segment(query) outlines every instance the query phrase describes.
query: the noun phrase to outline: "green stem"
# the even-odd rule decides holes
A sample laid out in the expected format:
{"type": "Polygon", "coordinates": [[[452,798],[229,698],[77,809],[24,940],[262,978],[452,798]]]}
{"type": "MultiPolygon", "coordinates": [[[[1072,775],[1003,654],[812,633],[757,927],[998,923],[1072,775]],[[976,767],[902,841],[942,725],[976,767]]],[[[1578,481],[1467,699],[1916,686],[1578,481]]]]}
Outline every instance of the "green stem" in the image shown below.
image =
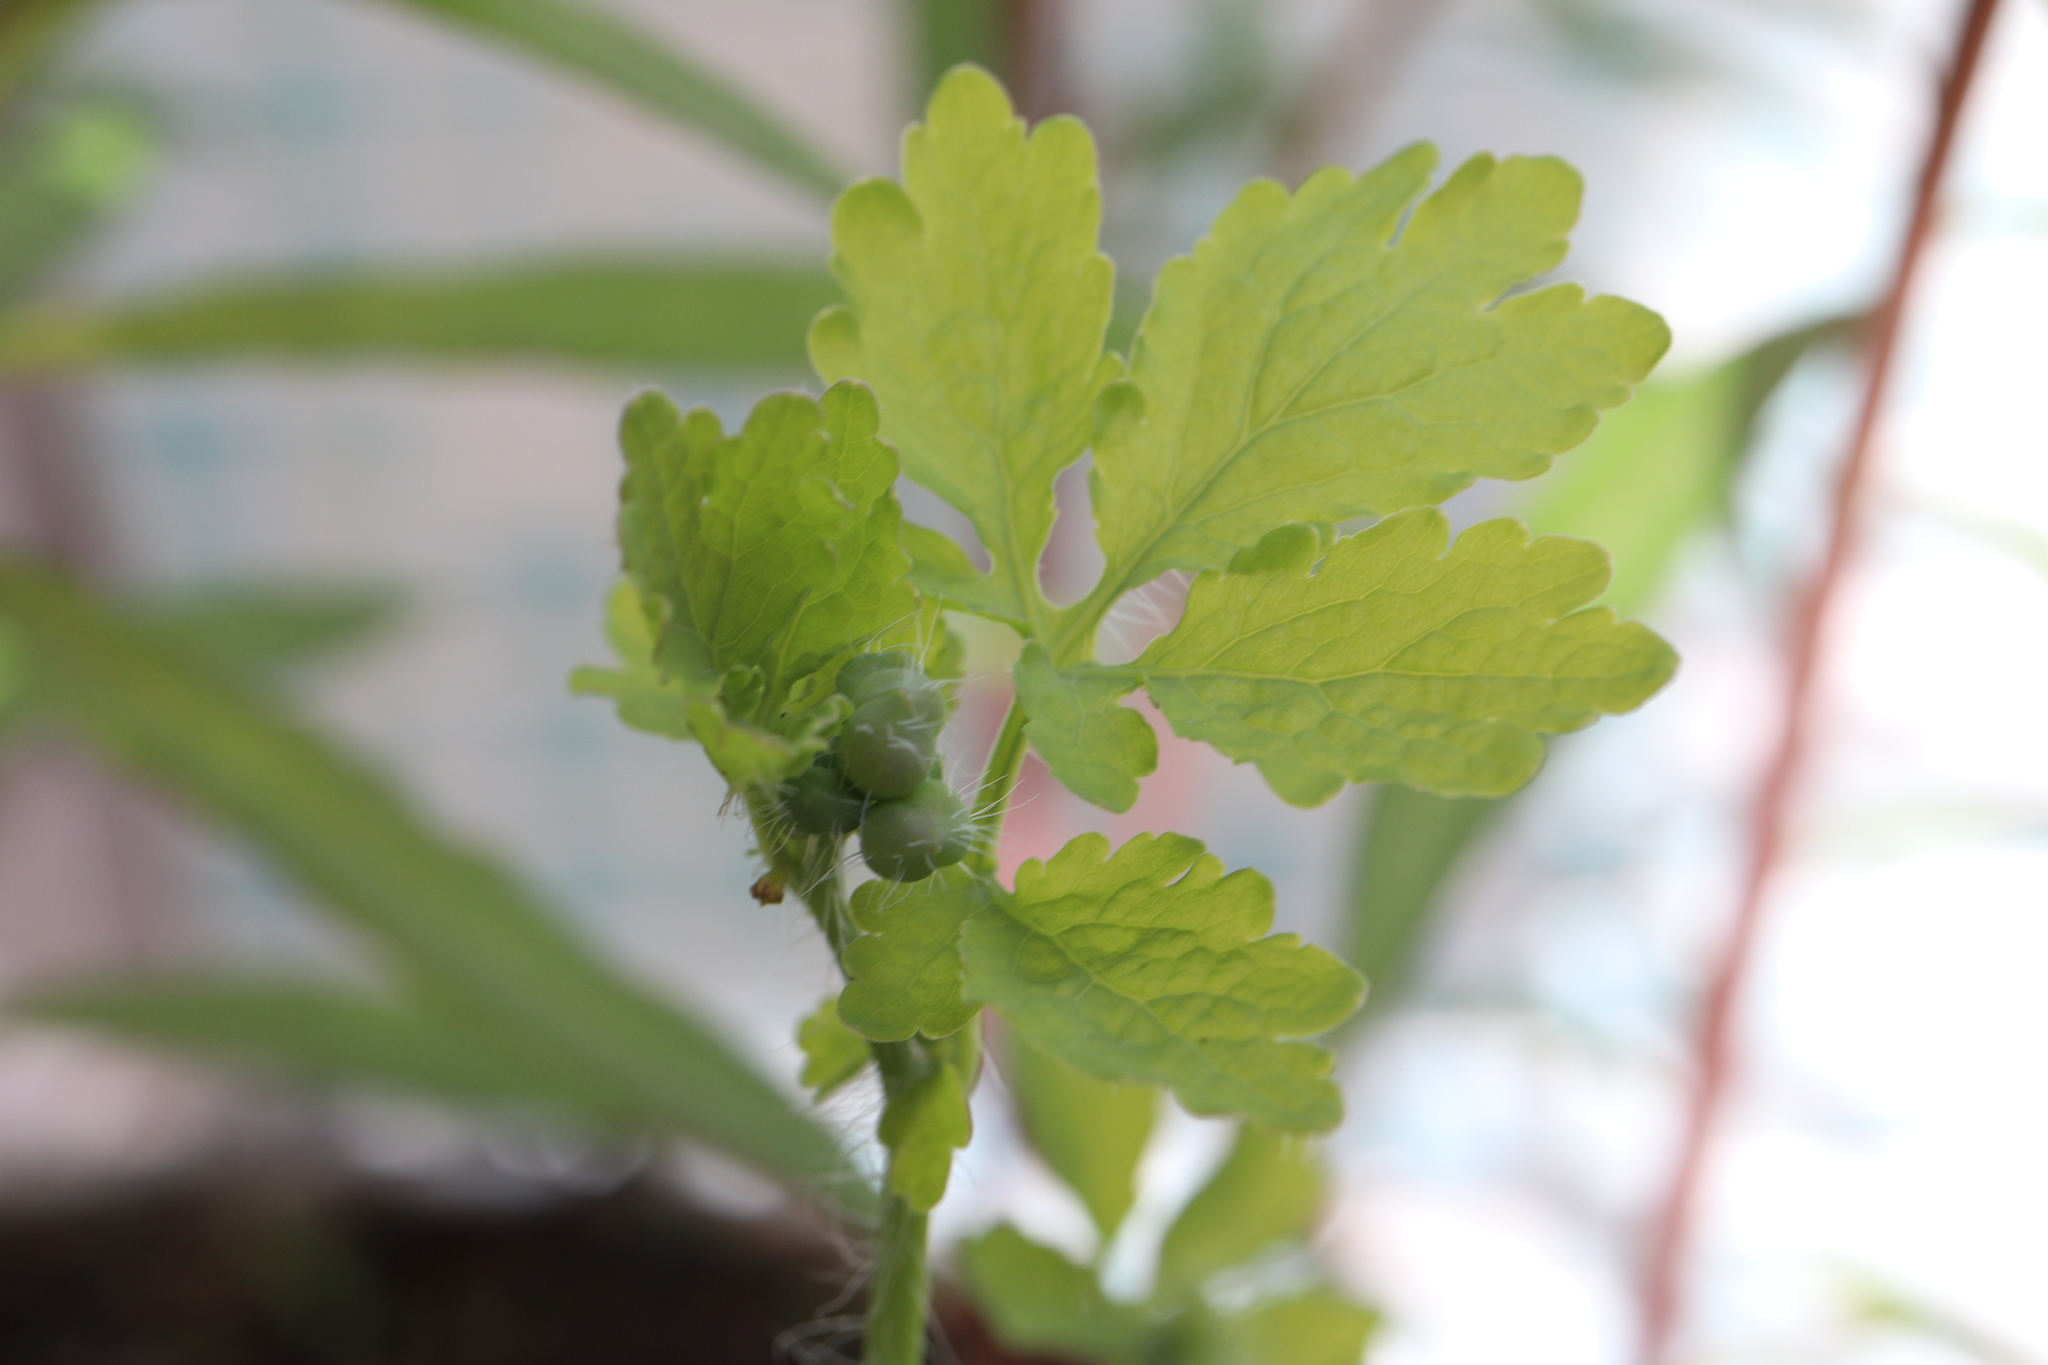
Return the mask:
{"type": "Polygon", "coordinates": [[[989,755],[975,803],[977,835],[968,866],[982,873],[993,874],[997,864],[996,845],[1012,794],[1020,774],[1027,747],[1025,732],[1027,718],[1020,704],[1013,700],[989,755]]]}
{"type": "Polygon", "coordinates": [[[871,1285],[861,1365],[922,1365],[927,1321],[928,1281],[926,1257],[928,1215],[914,1211],[902,1197],[888,1194],[885,1199],[875,1272],[871,1285]]]}
{"type": "MultiPolygon", "coordinates": [[[[912,1209],[904,1199],[885,1190],[862,1358],[863,1365],[922,1365],[928,1312],[927,1215],[912,1209]]],[[[844,850],[844,840],[803,836],[791,830],[767,797],[749,803],[757,841],[774,874],[803,901],[839,959],[854,935],[839,866],[844,850]]],[[[1013,702],[991,751],[978,794],[976,822],[979,836],[969,865],[992,875],[996,865],[995,844],[1026,754],[1025,712],[1013,702]]],[[[979,1060],[961,1048],[979,1048],[975,1024],[961,1035],[935,1044],[921,1038],[872,1045],[889,1100],[924,1079],[938,1065],[961,1065],[971,1087],[979,1060]]]]}

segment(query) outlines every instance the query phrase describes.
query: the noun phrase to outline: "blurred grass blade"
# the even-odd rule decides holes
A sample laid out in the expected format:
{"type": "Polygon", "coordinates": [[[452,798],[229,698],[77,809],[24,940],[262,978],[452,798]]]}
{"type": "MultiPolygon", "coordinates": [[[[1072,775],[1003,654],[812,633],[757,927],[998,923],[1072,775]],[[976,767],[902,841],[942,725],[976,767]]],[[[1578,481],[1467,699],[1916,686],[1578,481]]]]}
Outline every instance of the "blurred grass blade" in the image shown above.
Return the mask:
{"type": "Polygon", "coordinates": [[[695,60],[595,6],[570,0],[388,0],[393,3],[511,47],[583,77],[652,112],[705,133],[793,183],[829,196],[835,194],[848,177],[788,124],[695,60]]]}
{"type": "Polygon", "coordinates": [[[490,863],[434,834],[381,783],[320,741],[167,649],[35,565],[0,558],[0,607],[27,639],[57,701],[116,756],[253,842],[315,900],[367,937],[405,981],[457,1006],[454,1013],[531,1063],[633,1110],[653,1125],[685,1131],[786,1176],[815,1177],[845,1170],[837,1144],[704,1026],[611,973],[564,931],[526,889],[490,863]]]}
{"type": "Polygon", "coordinates": [[[198,662],[237,682],[270,683],[282,672],[350,648],[389,626],[399,611],[400,595],[391,586],[220,582],[155,598],[141,605],[135,613],[156,635],[198,662]]]}
{"type": "Polygon", "coordinates": [[[1368,995],[1357,1023],[1378,1015],[1402,996],[1440,888],[1466,848],[1503,803],[1494,799],[1444,797],[1402,786],[1383,784],[1373,792],[1360,833],[1353,876],[1352,910],[1348,922],[1347,960],[1368,979],[1368,995]]]}
{"type": "Polygon", "coordinates": [[[813,316],[839,296],[824,269],[681,258],[545,262],[462,273],[370,273],[235,281],[156,300],[92,310],[40,311],[0,323],[0,372],[64,369],[117,362],[152,363],[227,358],[321,359],[396,356],[465,360],[533,356],[590,362],[670,366],[804,364],[806,331],[813,316]]]}
{"type": "MultiPolygon", "coordinates": [[[[1630,617],[1653,605],[1689,535],[1724,510],[1731,482],[1752,442],[1762,410],[1795,365],[1813,346],[1841,340],[1859,326],[1857,318],[1831,318],[1772,337],[1721,366],[1687,377],[1644,384],[1629,403],[1604,415],[1593,436],[1534,485],[1520,514],[1535,532],[1589,539],[1609,549],[1615,574],[1601,602],[1630,617]]],[[[1443,883],[1501,802],[1447,797],[1387,785],[1367,804],[1358,835],[1345,939],[1350,963],[1367,977],[1371,989],[1358,1023],[1378,1018],[1398,999],[1410,976],[1443,883]]]]}
{"type": "Polygon", "coordinates": [[[916,51],[910,74],[914,87],[906,92],[908,108],[923,109],[940,78],[955,65],[965,62],[977,63],[1008,82],[1010,75],[1005,69],[1003,45],[1003,6],[999,0],[903,0],[904,18],[916,51]]]}
{"type": "Polygon", "coordinates": [[[318,1080],[383,1084],[442,1098],[546,1104],[590,1117],[586,1095],[553,1093],[552,1077],[513,1058],[474,1049],[413,1012],[362,993],[310,983],[180,979],[167,981],[68,983],[9,1003],[9,1013],[35,1020],[92,1027],[137,1041],[194,1051],[234,1062],[275,1065],[318,1080]]]}
{"type": "Polygon", "coordinates": [[[1836,339],[1856,324],[1853,319],[1832,319],[1776,336],[1719,366],[1690,376],[1646,384],[1629,403],[1605,415],[1591,439],[1533,486],[1520,514],[1535,532],[1592,540],[1609,549],[1615,574],[1601,601],[1628,617],[1651,607],[1688,535],[1724,509],[1731,481],[1751,443],[1762,408],[1798,360],[1816,343],[1836,339]]]}
{"type": "Polygon", "coordinates": [[[132,110],[108,100],[76,103],[13,133],[0,148],[0,306],[21,296],[133,190],[152,154],[149,130],[132,110]]]}

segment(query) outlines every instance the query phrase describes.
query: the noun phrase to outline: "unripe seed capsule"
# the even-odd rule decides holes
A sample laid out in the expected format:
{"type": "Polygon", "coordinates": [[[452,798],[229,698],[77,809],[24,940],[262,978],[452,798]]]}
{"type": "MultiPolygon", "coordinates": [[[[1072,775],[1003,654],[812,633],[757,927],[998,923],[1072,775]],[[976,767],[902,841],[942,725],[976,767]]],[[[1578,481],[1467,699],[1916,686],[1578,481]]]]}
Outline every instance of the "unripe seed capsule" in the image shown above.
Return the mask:
{"type": "Polygon", "coordinates": [[[969,850],[974,830],[962,799],[940,780],[925,781],[906,799],[870,804],[861,823],[862,856],[877,875],[899,882],[919,881],[962,859],[969,850]]]}
{"type": "Polygon", "coordinates": [[[821,762],[813,765],[785,784],[782,793],[782,807],[792,824],[805,833],[816,835],[845,835],[859,827],[866,802],[862,793],[851,786],[835,768],[821,762]]]}
{"type": "Polygon", "coordinates": [[[905,798],[930,776],[945,712],[944,696],[932,683],[886,691],[857,707],[840,733],[837,752],[840,772],[853,786],[875,798],[886,800],[905,798]]]}
{"type": "Polygon", "coordinates": [[[892,649],[874,653],[857,655],[842,665],[836,681],[836,690],[858,702],[868,700],[867,696],[857,695],[856,690],[866,680],[874,675],[899,673],[922,676],[916,657],[910,650],[892,649]]]}

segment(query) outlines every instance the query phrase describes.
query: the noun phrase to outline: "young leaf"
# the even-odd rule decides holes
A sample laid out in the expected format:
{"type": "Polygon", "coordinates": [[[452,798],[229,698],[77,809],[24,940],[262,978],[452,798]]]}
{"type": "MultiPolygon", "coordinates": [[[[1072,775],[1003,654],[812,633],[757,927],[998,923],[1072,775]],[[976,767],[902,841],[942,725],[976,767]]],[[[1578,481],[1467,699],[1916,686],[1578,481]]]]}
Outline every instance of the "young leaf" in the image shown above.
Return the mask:
{"type": "Polygon", "coordinates": [[[1193,1114],[1240,1114],[1280,1128],[1322,1131],[1341,1117],[1341,1096],[1330,1078],[1331,1054],[1312,1044],[1282,1040],[1308,1037],[1334,1027],[1359,1006],[1364,983],[1348,966],[1292,935],[1267,935],[1273,912],[1272,885],[1250,868],[1230,874],[1197,841],[1178,835],[1138,835],[1112,855],[1106,838],[1092,833],[1073,840],[1048,862],[1029,860],[1017,872],[1015,894],[998,898],[963,927],[964,996],[996,1007],[1033,1041],[1079,1070],[1104,1079],[1167,1084],[1193,1114]]]}
{"type": "Polygon", "coordinates": [[[828,998],[799,1025],[798,1043],[806,1059],[799,1082],[821,1100],[859,1074],[873,1057],[867,1041],[843,1023],[832,998],[828,998]]]}
{"type": "Polygon", "coordinates": [[[855,376],[874,387],[882,407],[885,435],[901,452],[905,472],[968,516],[993,562],[992,575],[960,582],[947,595],[971,609],[1006,619],[1040,622],[1046,614],[1036,571],[1054,518],[1053,481],[1089,444],[1094,398],[1118,366],[1101,352],[1111,304],[1113,266],[1096,248],[1101,205],[1092,139],[1077,119],[1050,118],[1027,135],[1000,86],[982,70],[962,66],[948,75],[933,94],[925,122],[905,135],[903,183],[868,179],[849,188],[835,205],[833,269],[850,302],[819,317],[811,336],[812,363],[827,381],[855,376]]]}
{"type": "Polygon", "coordinates": [[[1311,1232],[1326,1195],[1322,1165],[1307,1142],[1248,1123],[1241,1126],[1226,1161],[1179,1215],[1162,1242],[1153,1296],[1156,1303],[1171,1305],[1191,1300],[1208,1280],[1221,1272],[1248,1263],[1283,1242],[1304,1238],[1311,1232]]]}
{"type": "Polygon", "coordinates": [[[1540,735],[1580,729],[1602,714],[1632,710],[1664,684],[1676,666],[1671,647],[1639,624],[1617,623],[1608,609],[1576,610],[1598,595],[1607,578],[1607,558],[1597,546],[1550,536],[1530,542],[1519,524],[1503,520],[1472,527],[1446,552],[1447,522],[1435,509],[1414,509],[1337,542],[1314,573],[1312,545],[1296,534],[1290,559],[1257,573],[1206,572],[1192,584],[1182,622],[1136,660],[1149,692],[1178,734],[1210,743],[1238,762],[1254,761],[1277,793],[1295,805],[1319,805],[1348,781],[1398,781],[1445,794],[1500,795],[1525,783],[1542,760],[1540,735]]]}
{"type": "MultiPolygon", "coordinates": [[[[653,664],[661,679],[675,686],[684,722],[736,787],[774,787],[821,748],[846,705],[826,687],[814,686],[801,706],[791,691],[844,652],[872,643],[918,642],[934,625],[905,576],[909,566],[900,541],[893,452],[877,438],[874,398],[859,384],[839,384],[818,401],[797,393],[774,394],[757,405],[742,432],[728,438],[707,408],[682,415],[660,394],[644,394],[628,407],[620,433],[629,468],[621,490],[620,535],[628,571],[660,623],[654,634],[653,664]]],[[[676,705],[655,706],[629,657],[624,677],[585,673],[576,685],[639,701],[649,723],[672,724],[676,705]]]]}
{"type": "Polygon", "coordinates": [[[827,158],[775,116],[700,64],[599,8],[572,0],[391,0],[397,3],[529,54],[592,81],[657,114],[701,130],[768,169],[805,188],[830,194],[844,179],[827,158]]]}
{"type": "Polygon", "coordinates": [[[1208,1318],[1209,1328],[1195,1350],[1190,1365],[1357,1365],[1380,1320],[1377,1313],[1327,1288],[1267,1302],[1239,1314],[1208,1318]]]}
{"type": "Polygon", "coordinates": [[[972,1124],[963,1077],[955,1065],[940,1065],[915,1085],[890,1100],[878,1125],[878,1136],[890,1153],[886,1180],[888,1187],[919,1212],[929,1211],[941,1201],[949,1180],[953,1150],[966,1146],[972,1137],[972,1124]]]}
{"type": "Polygon", "coordinates": [[[1127,812],[1137,801],[1139,780],[1157,768],[1157,738],[1146,718],[1119,703],[1142,681],[1137,675],[1089,670],[1057,670],[1041,641],[1027,641],[1013,673],[1016,700],[1030,719],[1029,736],[1033,747],[1062,785],[1087,800],[1112,811],[1127,812]]]}
{"type": "Polygon", "coordinates": [[[1053,1354],[1110,1365],[1135,1365],[1148,1358],[1150,1324],[1140,1309],[1106,1299],[1093,1272],[1072,1262],[1056,1250],[1030,1240],[1009,1224],[1002,1224],[961,1246],[962,1264],[976,1301],[999,1340],[1013,1351],[1053,1354]]]}
{"type": "Polygon", "coordinates": [[[953,1035],[973,1018],[977,1008],[962,1002],[957,938],[962,922],[989,903],[992,887],[957,864],[910,884],[877,879],[858,886],[851,897],[851,915],[863,935],[847,945],[841,959],[849,980],[838,1001],[839,1017],[868,1039],[897,1042],[918,1034],[935,1039],[953,1035]]]}
{"type": "Polygon", "coordinates": [[[1136,1199],[1136,1174],[1158,1113],[1160,1094],[1154,1086],[1101,1081],[1074,1069],[1013,1031],[1008,1045],[1009,1078],[1032,1147],[1081,1199],[1105,1244],[1113,1236],[1136,1199]]]}
{"type": "Polygon", "coordinates": [[[621,721],[632,728],[678,740],[693,741],[698,737],[691,723],[691,694],[682,684],[666,679],[654,663],[655,638],[641,594],[630,579],[616,583],[608,600],[605,623],[607,638],[621,667],[580,666],[571,675],[570,685],[573,695],[611,697],[621,721]]]}
{"type": "MultiPolygon", "coordinates": [[[[1292,196],[1269,180],[1247,186],[1194,252],[1164,268],[1134,350],[1129,383],[1105,393],[1091,485],[1107,568],[1091,601],[1098,609],[1169,569],[1209,569],[1282,523],[1340,520],[1439,502],[1481,477],[1529,479],[1589,434],[1599,409],[1621,403],[1669,345],[1663,321],[1638,305],[1560,285],[1504,298],[1560,261],[1581,194],[1577,173],[1554,159],[1475,157],[1410,213],[1434,166],[1434,150],[1417,145],[1357,179],[1337,167],[1317,172],[1292,196]]],[[[1063,662],[1092,642],[1078,639],[1055,651],[1063,662]]]]}

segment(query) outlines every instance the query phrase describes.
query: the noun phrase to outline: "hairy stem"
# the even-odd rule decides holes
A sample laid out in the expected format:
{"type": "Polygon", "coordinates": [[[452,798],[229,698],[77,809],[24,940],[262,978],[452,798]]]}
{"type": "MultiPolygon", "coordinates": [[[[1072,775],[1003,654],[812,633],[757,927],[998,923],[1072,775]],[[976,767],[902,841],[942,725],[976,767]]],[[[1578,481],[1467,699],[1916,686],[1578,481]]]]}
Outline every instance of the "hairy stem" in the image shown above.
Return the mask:
{"type": "MultiPolygon", "coordinates": [[[[922,1365],[928,1307],[927,1216],[911,1208],[899,1195],[883,1190],[883,1216],[877,1235],[877,1268],[870,1290],[862,1365],[922,1365]]],[[[797,894],[825,936],[837,961],[855,934],[841,871],[845,839],[809,836],[791,830],[768,797],[750,801],[750,812],[760,850],[781,882],[797,894]]],[[[887,1098],[892,1100],[945,1063],[938,1051],[955,1045],[914,1038],[901,1042],[872,1044],[887,1098]]]]}
{"type": "Polygon", "coordinates": [[[1969,0],[1941,91],[1935,123],[1921,160],[1910,221],[1884,298],[1872,321],[1864,389],[1855,427],[1836,480],[1832,523],[1822,560],[1799,602],[1790,642],[1782,727],[1752,814],[1751,848],[1740,900],[1710,979],[1697,1033],[1694,1089],[1677,1160],[1650,1236],[1641,1291],[1641,1359],[1648,1365],[1661,1365],[1669,1359],[1682,1306],[1680,1294],[1700,1186],[1730,1080],[1736,1012],[1771,884],[1784,854],[1789,816],[1807,765],[1830,609],[1857,542],[1874,435],[1884,412],[1902,319],[1936,218],[1939,194],[1963,108],[1997,1],[1969,0]]]}
{"type": "Polygon", "coordinates": [[[878,1242],[878,1257],[869,1295],[869,1306],[861,1365],[923,1365],[929,1290],[926,1257],[928,1215],[913,1210],[901,1196],[887,1195],[878,1242]]]}
{"type": "Polygon", "coordinates": [[[1013,700],[989,755],[975,804],[977,836],[968,864],[979,873],[993,874],[997,865],[996,843],[1021,770],[1027,747],[1025,732],[1027,718],[1020,704],[1013,700]]]}

